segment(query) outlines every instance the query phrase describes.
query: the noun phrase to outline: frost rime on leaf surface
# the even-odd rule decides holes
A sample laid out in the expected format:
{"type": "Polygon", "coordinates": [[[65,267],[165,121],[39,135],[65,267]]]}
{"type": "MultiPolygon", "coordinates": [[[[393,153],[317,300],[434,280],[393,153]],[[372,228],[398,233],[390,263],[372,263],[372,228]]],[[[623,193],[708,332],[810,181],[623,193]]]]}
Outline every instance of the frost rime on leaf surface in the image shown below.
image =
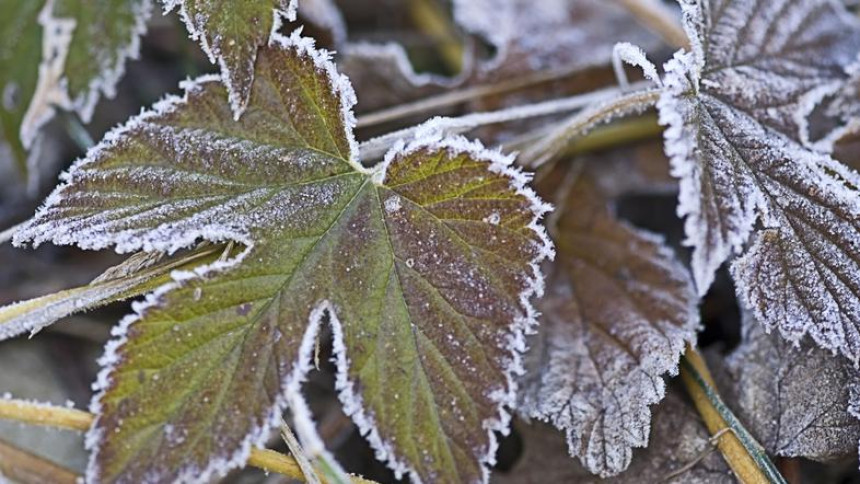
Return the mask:
{"type": "Polygon", "coordinates": [[[240,117],[248,104],[254,80],[254,67],[258,49],[266,44],[279,27],[284,18],[291,21],[295,19],[298,0],[244,0],[239,2],[220,0],[163,0],[165,13],[177,8],[189,32],[191,38],[198,41],[211,62],[218,64],[221,69],[223,80],[227,87],[230,104],[236,118],[240,117]]]}
{"type": "Polygon", "coordinates": [[[661,400],[664,394],[663,374],[674,374],[685,343],[694,340],[698,320],[697,299],[688,273],[659,238],[631,227],[614,218],[590,177],[586,174],[580,176],[559,201],[561,213],[557,227],[558,258],[549,272],[547,293],[538,306],[543,318],[540,333],[531,339],[519,408],[525,415],[549,421],[566,432],[571,454],[579,457],[586,469],[605,477],[619,473],[629,466],[633,447],[647,446],[651,415],[649,406],[661,400]]]}
{"type": "Polygon", "coordinates": [[[730,355],[726,362],[729,388],[722,388],[731,407],[769,453],[785,457],[802,457],[822,461],[827,461],[856,454],[860,431],[860,422],[848,413],[848,405],[852,395],[860,394],[860,373],[845,359],[837,358],[807,341],[797,347],[774,334],[766,334],[763,328],[747,312],[743,322],[743,340],[741,346],[730,355]]]}
{"type": "Polygon", "coordinates": [[[708,290],[715,271],[732,253],[740,252],[754,231],[753,243],[731,268],[741,297],[767,328],[777,327],[792,341],[808,333],[821,345],[841,352],[856,362],[860,357],[860,201],[855,187],[860,186],[860,176],[830,158],[806,149],[799,138],[805,118],[816,101],[839,86],[846,76],[844,70],[860,49],[857,23],[838,3],[824,0],[796,1],[733,0],[723,1],[682,2],[686,29],[692,41],[693,53],[679,53],[666,65],[665,90],[658,105],[665,130],[666,152],[671,158],[673,174],[681,180],[678,213],[686,217],[687,243],[694,248],[692,262],[694,277],[700,295],[708,290]]]}
{"type": "Polygon", "coordinates": [[[397,472],[427,482],[484,482],[495,451],[494,431],[506,431],[509,418],[501,406],[514,404],[514,382],[526,331],[535,321],[529,298],[542,289],[538,263],[553,252],[537,220],[547,209],[525,185],[529,177],[509,165],[510,159],[460,138],[426,137],[396,146],[372,171],[361,167],[352,135],[354,94],[346,78],[336,73],[327,53],[314,50],[311,41],[295,34],[289,39],[278,36],[257,56],[256,77],[246,113],[236,122],[220,81],[208,76],[187,84],[185,99],[169,98],[115,131],[76,164],[33,221],[17,234],[17,242],[73,244],[92,249],[114,246],[119,251],[175,251],[199,239],[240,241],[248,249],[235,259],[183,273],[135,307],[135,313],[122,321],[107,349],[92,410],[99,416],[88,441],[94,452],[87,475],[106,481],[170,481],[183,478],[203,479],[243,464],[251,445],[260,445],[284,408],[287,394],[295,400],[310,365],[314,339],[325,313],[331,318],[339,374],[337,384],[344,406],[382,458],[397,472]]]}

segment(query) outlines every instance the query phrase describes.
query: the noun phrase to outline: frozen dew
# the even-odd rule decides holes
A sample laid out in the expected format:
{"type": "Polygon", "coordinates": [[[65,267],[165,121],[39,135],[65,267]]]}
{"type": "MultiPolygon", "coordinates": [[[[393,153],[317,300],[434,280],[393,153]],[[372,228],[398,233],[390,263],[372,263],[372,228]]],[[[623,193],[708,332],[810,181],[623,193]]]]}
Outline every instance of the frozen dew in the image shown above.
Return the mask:
{"type": "Polygon", "coordinates": [[[488,216],[483,219],[483,221],[492,225],[498,225],[500,222],[501,217],[499,213],[497,212],[493,212],[488,216]]]}
{"type": "Polygon", "coordinates": [[[392,195],[387,198],[384,203],[384,206],[387,213],[393,213],[398,212],[401,208],[401,202],[400,197],[396,195],[392,195]]]}

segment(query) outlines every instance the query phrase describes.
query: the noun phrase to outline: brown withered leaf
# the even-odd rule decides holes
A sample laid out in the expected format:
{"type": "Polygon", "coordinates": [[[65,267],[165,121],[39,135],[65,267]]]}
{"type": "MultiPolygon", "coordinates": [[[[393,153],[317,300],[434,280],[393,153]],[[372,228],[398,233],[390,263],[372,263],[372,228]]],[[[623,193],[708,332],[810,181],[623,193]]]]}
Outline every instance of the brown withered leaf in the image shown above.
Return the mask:
{"type": "Polygon", "coordinates": [[[565,439],[546,424],[538,422],[526,423],[520,420],[515,427],[523,439],[523,454],[512,469],[506,473],[496,472],[491,480],[494,484],[527,484],[560,483],[564,482],[634,484],[660,482],[694,484],[726,484],[736,482],[722,457],[709,441],[709,434],[695,411],[678,392],[671,392],[655,409],[649,447],[636,452],[629,468],[624,472],[609,479],[602,479],[592,475],[578,463],[570,459],[566,448],[565,439]]]}
{"type": "Polygon", "coordinates": [[[543,316],[541,331],[531,340],[519,409],[524,415],[548,421],[566,432],[571,454],[578,457],[587,469],[604,477],[620,473],[630,464],[633,447],[647,446],[651,415],[649,406],[661,400],[664,394],[663,374],[674,373],[685,343],[693,340],[698,322],[697,300],[689,274],[659,238],[616,220],[607,207],[607,201],[593,182],[590,174],[571,172],[576,178],[564,182],[560,191],[554,237],[558,251],[555,263],[549,268],[547,292],[539,306],[543,316]]]}
{"type": "Polygon", "coordinates": [[[800,457],[825,461],[857,453],[857,444],[860,439],[860,422],[849,413],[847,408],[852,394],[860,391],[860,373],[845,359],[836,357],[807,340],[799,346],[794,346],[774,333],[768,334],[748,311],[743,317],[743,342],[725,361],[726,387],[722,389],[734,411],[769,453],[786,457],[800,457]]]}

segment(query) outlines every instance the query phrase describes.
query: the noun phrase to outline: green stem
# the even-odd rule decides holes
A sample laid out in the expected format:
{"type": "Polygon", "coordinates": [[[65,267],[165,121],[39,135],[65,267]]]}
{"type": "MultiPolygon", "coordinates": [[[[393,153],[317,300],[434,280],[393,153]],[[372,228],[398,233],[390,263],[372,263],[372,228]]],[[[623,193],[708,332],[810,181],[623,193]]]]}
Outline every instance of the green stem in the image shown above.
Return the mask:
{"type": "Polygon", "coordinates": [[[723,432],[717,440],[717,445],[729,465],[741,482],[748,483],[767,483],[786,484],[785,480],[767,455],[764,449],[749,432],[720,398],[713,380],[703,358],[693,347],[688,345],[685,355],[681,360],[681,377],[695,405],[712,435],[723,432]],[[729,433],[724,431],[730,429],[729,433]]]}

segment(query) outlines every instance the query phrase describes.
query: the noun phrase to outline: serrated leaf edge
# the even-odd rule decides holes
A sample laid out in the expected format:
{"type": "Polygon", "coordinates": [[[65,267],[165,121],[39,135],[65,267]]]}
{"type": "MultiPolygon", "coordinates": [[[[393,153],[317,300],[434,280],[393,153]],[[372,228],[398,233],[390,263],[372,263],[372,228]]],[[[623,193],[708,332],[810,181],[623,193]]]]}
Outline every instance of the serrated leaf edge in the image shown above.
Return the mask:
{"type": "MultiPolygon", "coordinates": [[[[422,482],[416,471],[397,458],[393,446],[383,441],[377,430],[373,417],[364,410],[362,399],[347,376],[349,362],[343,337],[343,330],[332,304],[325,299],[312,308],[293,369],[284,381],[284,391],[277,399],[264,425],[251,430],[239,449],[227,458],[213,459],[205,469],[186,469],[176,481],[183,482],[203,482],[215,475],[221,475],[246,463],[252,447],[263,447],[270,429],[279,425],[281,412],[290,406],[304,445],[316,452],[325,452],[324,445],[317,435],[306,403],[301,393],[301,386],[312,367],[311,356],[324,315],[329,314],[333,333],[333,346],[337,367],[336,388],[345,413],[350,416],[373,447],[376,457],[390,467],[398,478],[407,472],[415,483],[422,482]]],[[[494,391],[491,398],[498,404],[498,417],[484,422],[490,444],[478,461],[483,465],[482,483],[489,482],[489,466],[494,463],[497,446],[496,431],[506,434],[509,430],[511,415],[504,407],[514,408],[516,403],[516,376],[523,374],[522,355],[526,348],[526,335],[536,327],[538,314],[530,300],[543,294],[544,282],[540,264],[544,259],[555,257],[548,234],[538,222],[552,207],[538,199],[536,194],[527,185],[529,177],[512,163],[513,157],[485,149],[478,141],[469,141],[462,137],[444,138],[439,135],[421,138],[407,144],[400,143],[392,149],[386,157],[391,162],[395,156],[404,156],[421,149],[435,149],[468,154],[476,159],[486,161],[489,171],[507,176],[517,194],[527,197],[532,203],[533,218],[529,226],[541,239],[540,252],[530,264],[532,270],[528,287],[518,295],[526,317],[516,319],[507,342],[510,355],[505,387],[494,391]]],[[[112,331],[113,340],[109,341],[99,362],[102,367],[93,388],[96,393],[90,405],[90,411],[97,416],[101,413],[101,400],[111,382],[111,375],[120,360],[118,352],[128,340],[128,331],[132,324],[142,319],[149,308],[156,307],[167,293],[182,286],[185,281],[207,277],[237,266],[252,249],[250,241],[248,248],[232,260],[210,264],[191,271],[176,271],[172,274],[174,281],[159,288],[140,302],[132,303],[134,313],[123,318],[112,331]]],[[[104,430],[98,428],[98,416],[84,443],[92,453],[87,469],[87,482],[95,482],[99,471],[96,459],[104,430]]]]}
{"type": "MultiPolygon", "coordinates": [[[[185,6],[185,0],[162,0],[163,6],[163,11],[165,15],[176,9],[188,31],[190,39],[198,42],[210,62],[219,66],[221,80],[228,90],[228,96],[235,120],[239,119],[247,107],[248,99],[241,99],[233,84],[230,76],[231,70],[223,58],[215,55],[202,30],[197,30],[185,6]]],[[[285,10],[273,7],[273,23],[269,35],[270,43],[278,37],[282,37],[278,32],[282,25],[282,19],[285,18],[289,21],[295,21],[298,4],[298,0],[291,0],[285,10]]],[[[253,67],[256,57],[256,52],[250,66],[253,67]]]]}
{"type": "MultiPolygon", "coordinates": [[[[636,442],[628,448],[643,448],[648,446],[650,433],[650,425],[653,414],[651,407],[664,399],[666,395],[665,376],[674,377],[678,375],[680,368],[680,360],[686,349],[686,344],[695,342],[698,331],[702,330],[697,298],[693,297],[688,304],[687,311],[688,317],[684,325],[677,329],[682,335],[680,340],[670,341],[670,358],[655,361],[648,359],[649,365],[640,367],[638,371],[647,373],[649,377],[656,376],[658,381],[654,388],[653,398],[643,402],[648,418],[649,426],[643,440],[636,442]]],[[[556,417],[557,412],[550,412],[545,409],[532,408],[525,412],[526,416],[545,422],[564,432],[570,456],[579,459],[588,470],[604,479],[617,475],[619,472],[595,472],[587,461],[588,454],[580,455],[574,444],[574,429],[556,417]]],[[[658,248],[657,256],[667,262],[674,262],[676,269],[681,265],[675,252],[666,245],[666,238],[662,235],[641,229],[625,221],[619,220],[621,225],[646,241],[655,244],[658,248]]],[[[688,270],[673,270],[680,278],[685,280],[687,289],[690,294],[696,294],[694,283],[688,270]]],[[[620,473],[627,469],[630,463],[629,458],[620,473]]],[[[651,324],[666,323],[665,319],[651,324]]],[[[584,321],[586,325],[591,324],[584,321]]]]}
{"type": "MultiPolygon", "coordinates": [[[[515,376],[524,372],[521,355],[526,349],[525,337],[537,324],[537,313],[529,299],[543,294],[544,281],[539,262],[555,256],[552,243],[539,221],[553,207],[541,201],[528,185],[531,177],[513,165],[513,156],[486,149],[480,142],[458,137],[444,138],[442,133],[433,129],[419,131],[413,141],[397,143],[377,166],[367,169],[358,162],[358,146],[353,136],[355,93],[347,77],[338,73],[327,51],[314,49],[314,40],[302,37],[299,28],[288,37],[273,33],[269,43],[287,49],[294,48],[298,53],[311,59],[316,67],[328,75],[342,104],[342,117],[351,155],[348,161],[355,170],[371,177],[378,185],[384,182],[386,168],[396,157],[422,149],[439,149],[454,153],[463,153],[488,163],[488,170],[508,177],[516,193],[530,201],[533,217],[528,227],[538,235],[540,249],[530,265],[532,271],[526,288],[519,296],[525,316],[515,320],[507,342],[511,357],[506,376],[507,384],[493,393],[492,399],[499,404],[497,418],[483,422],[489,438],[489,446],[479,460],[483,467],[482,482],[489,482],[489,466],[494,462],[497,444],[494,431],[509,432],[510,414],[503,408],[515,406],[516,384],[515,376]]],[[[277,400],[265,424],[250,431],[239,449],[228,458],[212,459],[206,468],[185,470],[177,480],[199,482],[242,465],[250,454],[251,447],[263,445],[269,429],[278,424],[281,412],[290,402],[302,426],[311,422],[308,409],[299,388],[311,368],[310,355],[324,314],[329,314],[332,322],[338,366],[337,388],[346,413],[350,415],[370,441],[378,457],[399,475],[408,472],[416,483],[421,481],[417,473],[395,457],[392,446],[382,441],[371,416],[364,411],[361,400],[346,376],[348,363],[341,326],[328,300],[322,300],[312,311],[300,348],[299,361],[284,382],[285,392],[277,400]]],[[[217,242],[232,240],[243,244],[247,248],[233,259],[202,266],[191,272],[175,271],[172,275],[174,281],[162,286],[131,306],[134,312],[121,320],[112,330],[112,336],[99,363],[102,367],[93,386],[95,393],[90,405],[91,412],[99,416],[102,398],[111,382],[111,375],[120,360],[118,352],[128,340],[128,329],[168,293],[190,279],[202,278],[231,268],[240,263],[255,245],[249,234],[226,231],[215,233],[196,230],[169,241],[142,241],[133,237],[81,241],[67,234],[53,233],[49,235],[33,230],[32,224],[25,224],[14,236],[14,244],[21,247],[29,240],[36,246],[47,241],[60,245],[77,245],[84,249],[98,250],[112,246],[117,253],[156,250],[170,254],[201,239],[217,242]]],[[[207,75],[181,83],[185,93],[183,97],[169,95],[144,112],[109,132],[104,139],[60,177],[64,181],[45,201],[34,218],[61,199],[64,191],[72,182],[76,172],[89,164],[103,150],[112,146],[128,132],[149,119],[170,113],[188,101],[188,94],[206,83],[221,80],[219,75],[207,75]]],[[[86,437],[86,448],[92,451],[86,474],[88,483],[95,481],[99,471],[96,459],[104,430],[98,428],[98,417],[86,437]]]]}
{"type": "MultiPolygon", "coordinates": [[[[147,110],[108,132],[100,143],[89,149],[86,155],[75,162],[70,169],[60,175],[61,184],[47,197],[32,219],[21,227],[13,236],[13,246],[22,247],[30,240],[35,248],[45,242],[50,242],[56,245],[75,245],[86,250],[100,250],[112,246],[116,252],[122,254],[142,250],[148,252],[156,251],[172,254],[200,239],[216,242],[236,241],[249,248],[254,245],[249,234],[223,228],[218,232],[193,231],[180,238],[173,238],[169,241],[135,240],[139,238],[117,236],[112,238],[79,240],[72,235],[53,232],[49,234],[32,229],[32,221],[41,217],[43,213],[62,199],[64,191],[73,183],[76,173],[91,163],[101,152],[114,146],[127,133],[149,120],[173,112],[187,102],[188,96],[209,82],[221,82],[222,78],[216,74],[210,74],[181,82],[180,87],[186,92],[181,96],[167,95],[147,110]]],[[[301,37],[301,29],[297,29],[288,37],[276,33],[272,38],[269,45],[287,49],[294,49],[300,55],[312,60],[316,68],[324,72],[331,80],[335,95],[341,101],[341,116],[344,126],[344,134],[350,146],[350,156],[346,161],[359,173],[370,175],[380,167],[366,168],[358,161],[359,151],[353,132],[356,121],[352,108],[357,103],[355,93],[347,77],[337,71],[328,51],[314,48],[314,39],[301,37]]]]}
{"type": "MultiPolygon", "coordinates": [[[[530,177],[513,164],[514,156],[486,149],[479,141],[471,141],[462,136],[445,137],[438,131],[432,129],[417,134],[411,142],[399,141],[387,153],[376,176],[381,176],[376,182],[380,184],[384,182],[385,168],[398,156],[406,156],[419,150],[444,150],[455,153],[466,153],[475,159],[487,162],[489,171],[506,176],[517,194],[526,197],[531,203],[533,217],[528,227],[536,233],[541,241],[539,254],[529,263],[532,270],[527,288],[518,295],[525,316],[515,321],[507,342],[507,349],[511,356],[506,374],[506,386],[492,392],[491,398],[497,405],[498,415],[493,419],[483,421],[484,428],[487,432],[489,443],[483,454],[479,456],[483,474],[481,483],[489,482],[490,466],[494,464],[498,442],[494,432],[509,433],[511,415],[505,408],[516,408],[517,383],[516,377],[524,373],[522,354],[527,350],[526,335],[535,331],[539,314],[531,303],[531,297],[542,297],[544,290],[544,279],[540,265],[543,260],[554,258],[555,252],[546,230],[539,223],[544,214],[552,210],[552,206],[540,200],[528,184],[530,177]]],[[[369,441],[377,459],[386,463],[398,479],[408,473],[414,483],[422,482],[417,472],[407,464],[397,458],[393,446],[383,440],[376,429],[374,418],[365,411],[362,398],[355,390],[355,385],[348,377],[349,360],[343,338],[343,329],[334,312],[330,310],[333,335],[333,348],[337,369],[335,386],[344,411],[357,425],[361,434],[369,441]]]]}

